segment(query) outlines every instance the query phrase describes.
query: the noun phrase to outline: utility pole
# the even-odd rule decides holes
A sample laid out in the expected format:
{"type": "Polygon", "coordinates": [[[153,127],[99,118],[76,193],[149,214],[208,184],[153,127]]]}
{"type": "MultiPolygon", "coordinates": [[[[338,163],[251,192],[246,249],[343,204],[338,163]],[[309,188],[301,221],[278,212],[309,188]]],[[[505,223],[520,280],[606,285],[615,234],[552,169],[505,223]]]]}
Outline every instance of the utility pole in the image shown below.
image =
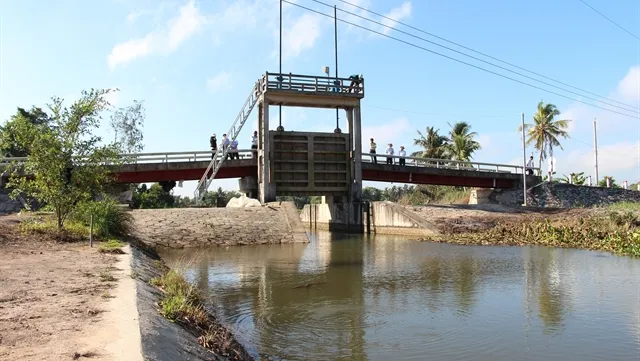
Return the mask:
{"type": "MultiPolygon", "coordinates": [[[[338,53],[337,49],[338,49],[337,26],[337,7],[338,6],[334,5],[334,43],[335,65],[335,74],[336,80],[335,78],[336,88],[338,85],[338,53]]],[[[339,108],[336,108],[336,127],[335,132],[340,134],[339,121],[339,108]]],[[[351,128],[349,131],[352,132],[351,128]]],[[[338,89],[339,91],[342,89],[338,89]]]]}
{"type": "MultiPolygon", "coordinates": [[[[280,88],[282,85],[283,80],[282,77],[282,5],[282,0],[279,0],[279,27],[280,27],[279,32],[279,75],[278,75],[280,82],[280,88]]],[[[283,131],[282,122],[282,105],[279,105],[279,122],[278,131],[283,131]]],[[[267,131],[268,133],[268,128],[267,131]]]]}
{"type": "Polygon", "coordinates": [[[523,192],[524,190],[523,197],[523,206],[527,207],[527,187],[526,166],[527,166],[526,161],[527,163],[526,156],[526,151],[525,128],[525,116],[524,111],[521,115],[522,138],[523,154],[523,192]]]}
{"type": "Polygon", "coordinates": [[[597,185],[599,181],[598,168],[598,160],[597,139],[597,134],[596,119],[595,117],[593,122],[594,136],[594,152],[595,172],[595,183],[597,187],[597,185]]]}

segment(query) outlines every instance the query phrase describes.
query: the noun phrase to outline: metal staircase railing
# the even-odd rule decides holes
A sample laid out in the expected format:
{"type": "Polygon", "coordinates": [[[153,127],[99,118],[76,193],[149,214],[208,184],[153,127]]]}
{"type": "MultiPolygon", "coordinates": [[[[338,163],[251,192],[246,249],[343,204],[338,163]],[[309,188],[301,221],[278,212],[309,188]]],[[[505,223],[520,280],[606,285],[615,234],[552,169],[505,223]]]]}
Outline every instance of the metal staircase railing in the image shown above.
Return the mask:
{"type": "MultiPolygon", "coordinates": [[[[216,152],[199,182],[194,192],[194,198],[197,204],[203,197],[219,170],[222,166],[227,156],[230,146],[225,147],[221,146],[216,148],[216,152]]],[[[257,81],[252,89],[250,94],[246,100],[235,120],[227,133],[226,133],[231,142],[236,139],[243,127],[256,103],[262,91],[261,81],[257,81]]]]}

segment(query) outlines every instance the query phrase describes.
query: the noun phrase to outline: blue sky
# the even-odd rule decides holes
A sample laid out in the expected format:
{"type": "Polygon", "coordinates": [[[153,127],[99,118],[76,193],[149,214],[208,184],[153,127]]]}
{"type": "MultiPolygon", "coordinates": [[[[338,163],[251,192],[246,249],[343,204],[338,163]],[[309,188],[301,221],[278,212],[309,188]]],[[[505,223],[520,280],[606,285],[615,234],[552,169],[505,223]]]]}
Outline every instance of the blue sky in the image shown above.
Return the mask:
{"type": "MultiPolygon", "coordinates": [[[[209,134],[226,132],[253,85],[263,72],[278,70],[278,0],[192,0],[160,1],[156,0],[50,1],[25,0],[0,2],[0,119],[6,120],[18,106],[44,105],[53,94],[72,100],[85,88],[119,87],[121,91],[110,99],[119,107],[138,99],[146,101],[145,148],[147,152],[207,150],[209,134]]],[[[379,144],[405,145],[410,152],[416,131],[432,125],[446,133],[449,121],[466,120],[477,131],[483,149],[473,157],[478,161],[500,163],[521,163],[520,137],[516,131],[523,111],[528,122],[539,100],[554,103],[572,123],[570,140],[563,141],[564,151],[556,153],[559,174],[580,171],[593,174],[592,123],[594,116],[599,120],[600,174],[635,183],[640,177],[640,121],[615,114],[501,78],[345,24],[339,24],[339,69],[342,76],[360,72],[365,76],[366,96],[362,103],[363,138],[375,137],[379,144]]],[[[640,41],[613,25],[577,0],[523,2],[508,0],[480,1],[470,0],[355,0],[351,2],[393,17],[421,29],[577,87],[635,106],[640,106],[640,41]]],[[[332,20],[286,4],[284,11],[283,72],[321,75],[323,65],[334,67],[332,20]]],[[[333,131],[335,111],[292,108],[282,110],[285,129],[317,131],[333,131]]],[[[587,0],[593,6],[640,37],[640,2],[633,0],[587,0]]],[[[350,16],[349,20],[463,60],[460,55],[350,16]]],[[[248,147],[257,112],[240,137],[240,148],[248,147]]],[[[329,14],[332,10],[309,0],[294,1],[329,14]]],[[[212,186],[236,189],[236,180],[218,180],[212,186]]],[[[364,16],[375,17],[336,1],[325,1],[364,16]]],[[[187,183],[177,194],[191,194],[195,185],[187,183]]],[[[528,82],[533,82],[494,68],[491,69],[528,82]]],[[[397,28],[428,37],[398,24],[397,28]]],[[[271,108],[272,117],[277,118],[277,108],[271,108]]],[[[112,132],[105,128],[102,133],[109,138],[112,132]]],[[[465,58],[481,67],[492,67],[465,58]]],[[[587,100],[562,91],[571,98],[587,100]]]]}

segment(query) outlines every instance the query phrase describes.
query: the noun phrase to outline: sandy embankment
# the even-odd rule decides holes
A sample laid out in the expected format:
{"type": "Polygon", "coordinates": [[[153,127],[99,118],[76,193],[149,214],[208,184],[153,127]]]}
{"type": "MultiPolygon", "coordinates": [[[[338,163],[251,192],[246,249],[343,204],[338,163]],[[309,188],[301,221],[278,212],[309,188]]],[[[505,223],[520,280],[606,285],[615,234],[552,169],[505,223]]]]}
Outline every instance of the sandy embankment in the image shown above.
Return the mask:
{"type": "Polygon", "coordinates": [[[112,361],[128,360],[141,361],[140,336],[136,304],[135,280],[130,277],[131,254],[127,246],[126,254],[117,256],[98,253],[96,248],[89,248],[87,244],[67,244],[57,243],[43,235],[24,236],[15,229],[17,217],[0,217],[0,360],[22,360],[29,361],[86,359],[112,361]]]}

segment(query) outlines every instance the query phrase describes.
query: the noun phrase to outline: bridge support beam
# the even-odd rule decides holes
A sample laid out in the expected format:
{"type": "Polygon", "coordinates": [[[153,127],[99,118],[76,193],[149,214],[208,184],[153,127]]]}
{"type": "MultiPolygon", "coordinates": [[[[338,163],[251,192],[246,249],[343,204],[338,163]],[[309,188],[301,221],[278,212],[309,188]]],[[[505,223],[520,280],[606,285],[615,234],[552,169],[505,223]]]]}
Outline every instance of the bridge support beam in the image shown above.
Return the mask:
{"type": "Polygon", "coordinates": [[[240,178],[238,182],[239,184],[239,188],[240,192],[244,194],[250,198],[258,199],[258,181],[257,177],[251,176],[247,176],[249,177],[244,177],[240,178]]]}
{"type": "Polygon", "coordinates": [[[270,167],[271,161],[271,148],[269,132],[269,103],[264,97],[258,105],[258,135],[259,139],[258,150],[258,194],[260,202],[264,204],[276,200],[276,193],[275,186],[271,178],[271,171],[270,167]]]}

